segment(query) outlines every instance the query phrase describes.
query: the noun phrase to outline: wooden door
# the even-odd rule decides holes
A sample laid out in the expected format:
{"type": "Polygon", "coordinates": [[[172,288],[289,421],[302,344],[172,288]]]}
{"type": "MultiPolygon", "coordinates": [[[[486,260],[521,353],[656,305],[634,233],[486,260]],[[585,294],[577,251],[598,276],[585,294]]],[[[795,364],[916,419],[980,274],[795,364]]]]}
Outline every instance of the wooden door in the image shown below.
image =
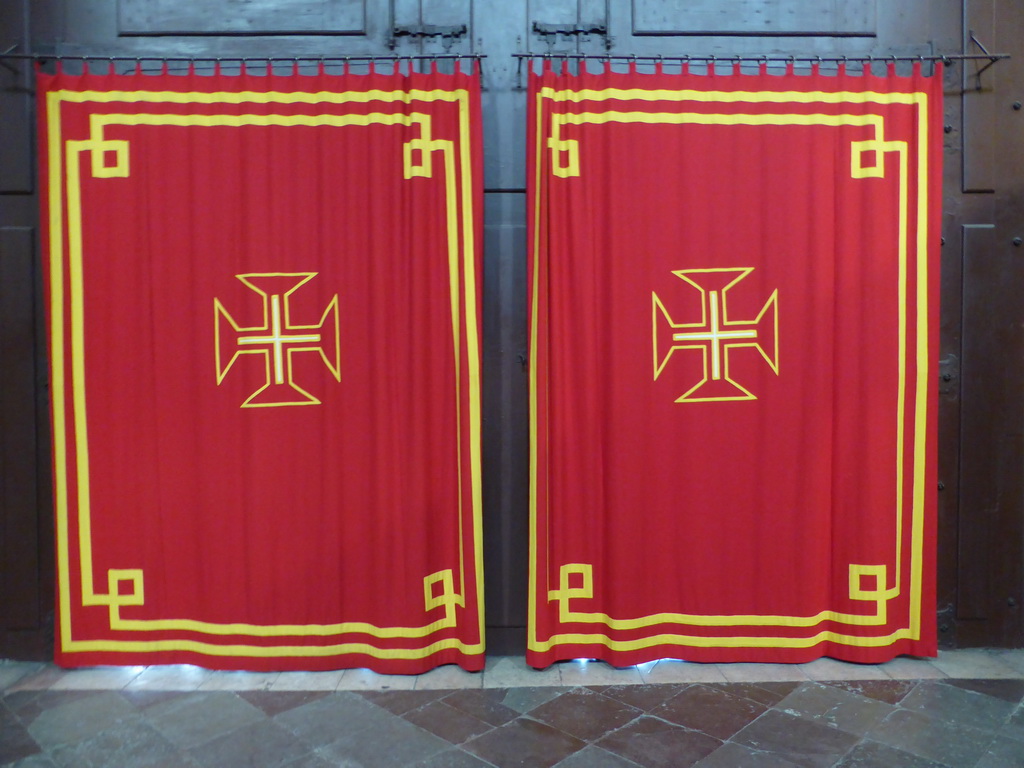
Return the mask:
{"type": "MultiPolygon", "coordinates": [[[[1022,121],[1024,117],[1024,7],[1016,0],[845,0],[842,4],[805,0],[355,0],[263,0],[229,5],[217,0],[10,0],[0,5],[0,43],[22,53],[106,56],[197,57],[363,55],[458,53],[484,54],[485,220],[483,437],[486,595],[490,651],[521,652],[525,644],[528,492],[528,447],[526,386],[525,65],[512,56],[517,53],[728,56],[911,56],[982,51],[971,35],[991,50],[1017,54],[976,77],[980,64],[952,65],[946,75],[946,145],[940,400],[939,638],[944,646],[1024,645],[1020,604],[1024,596],[1024,486],[1021,479],[1024,454],[1024,306],[1019,299],[1024,261],[1024,227],[1022,121]]],[[[0,308],[0,637],[0,655],[48,657],[53,596],[47,376],[38,261],[31,80],[27,64],[8,60],[0,70],[0,308]]]]}

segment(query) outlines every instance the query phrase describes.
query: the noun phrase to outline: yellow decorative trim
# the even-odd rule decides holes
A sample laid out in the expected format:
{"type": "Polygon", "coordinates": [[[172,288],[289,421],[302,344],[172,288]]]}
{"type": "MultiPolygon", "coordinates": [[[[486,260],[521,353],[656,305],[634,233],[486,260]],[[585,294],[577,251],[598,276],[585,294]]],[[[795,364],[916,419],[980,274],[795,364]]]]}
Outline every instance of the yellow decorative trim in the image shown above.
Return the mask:
{"type": "Polygon", "coordinates": [[[886,602],[897,596],[896,589],[885,590],[886,565],[849,565],[850,581],[849,598],[874,603],[874,612],[870,614],[852,614],[825,610],[810,616],[778,616],[758,614],[738,615],[712,615],[669,613],[661,613],[629,619],[614,618],[607,614],[570,610],[569,599],[591,599],[593,595],[593,569],[591,564],[571,563],[560,567],[559,589],[549,591],[548,600],[559,604],[559,623],[598,623],[615,630],[635,630],[663,624],[675,624],[710,627],[757,626],[810,627],[829,621],[855,626],[883,626],[887,621],[886,602]],[[874,588],[864,588],[864,578],[874,579],[874,588]],[[576,586],[572,586],[574,576],[581,577],[576,586]]]}
{"type": "MultiPolygon", "coordinates": [[[[475,226],[468,91],[440,90],[323,92],[317,93],[257,92],[53,91],[46,94],[50,266],[51,364],[54,434],[57,561],[62,652],[114,651],[119,652],[190,651],[214,656],[319,657],[359,652],[379,659],[421,659],[444,649],[456,649],[471,655],[484,652],[481,469],[480,465],[479,334],[476,316],[475,226]],[[143,576],[141,569],[108,569],[108,594],[94,590],[90,503],[88,442],[85,392],[82,225],[79,154],[91,152],[91,174],[99,179],[129,176],[128,141],[104,139],[104,131],[109,125],[258,126],[364,126],[376,124],[419,127],[420,134],[403,145],[403,178],[432,178],[431,153],[441,151],[444,159],[448,249],[456,381],[461,381],[461,313],[465,313],[469,392],[468,405],[473,566],[479,643],[467,643],[451,637],[417,648],[383,649],[364,643],[267,647],[247,644],[222,645],[198,640],[75,640],[72,625],[68,478],[69,425],[74,447],[74,468],[77,484],[78,542],[83,606],[108,605],[112,629],[135,631],[181,630],[213,635],[283,636],[310,637],[354,633],[383,638],[422,638],[447,627],[455,605],[464,607],[465,563],[462,505],[462,393],[456,393],[459,440],[459,591],[450,569],[427,577],[431,585],[440,583],[443,591],[427,599],[427,610],[444,605],[446,618],[418,627],[381,627],[359,622],[318,625],[261,625],[205,622],[186,619],[136,620],[120,616],[120,607],[144,605],[143,576]],[[460,153],[456,167],[453,141],[431,139],[431,115],[421,113],[381,112],[346,115],[91,114],[88,141],[62,140],[61,103],[290,104],[407,103],[454,102],[458,108],[460,153]],[[70,289],[71,376],[65,366],[65,281],[70,289]],[[66,198],[68,268],[65,275],[64,204],[62,188],[66,198]],[[64,399],[69,390],[74,408],[70,426],[64,399]],[[127,581],[133,590],[123,595],[118,590],[127,581]],[[419,163],[413,162],[413,151],[420,152],[419,163]],[[113,165],[105,164],[113,152],[113,165]]],[[[337,301],[331,301],[323,317],[337,313],[337,301]]],[[[334,374],[340,376],[340,362],[333,366],[325,359],[334,374]]],[[[219,369],[220,379],[230,366],[219,369]]]]}
{"type": "Polygon", "coordinates": [[[214,301],[214,322],[216,381],[219,386],[241,355],[260,355],[264,357],[267,381],[241,404],[241,408],[317,405],[322,401],[295,383],[293,376],[292,355],[304,352],[318,353],[335,380],[340,382],[340,334],[338,304],[338,296],[334,295],[322,315],[319,323],[312,325],[295,324],[291,320],[291,298],[293,293],[318,274],[314,273],[255,273],[236,275],[237,279],[262,297],[262,325],[246,327],[239,326],[217,297],[214,301]],[[253,278],[280,277],[298,278],[293,287],[284,293],[270,295],[253,283],[253,278]],[[226,322],[238,337],[236,341],[238,348],[226,365],[221,361],[221,322],[226,322]],[[287,401],[279,400],[260,400],[260,396],[272,386],[286,386],[301,399],[287,401]],[[333,317],[334,343],[330,358],[325,351],[320,333],[298,333],[286,334],[287,331],[321,331],[333,317]],[[270,335],[242,336],[243,333],[261,333],[270,335]],[[297,344],[311,344],[315,346],[293,346],[297,344]]]}
{"type": "Polygon", "coordinates": [[[559,603],[559,619],[563,624],[574,620],[573,616],[577,615],[570,611],[568,603],[569,599],[591,599],[593,595],[593,569],[591,564],[584,564],[574,563],[561,566],[559,574],[559,589],[548,591],[548,600],[559,603]],[[580,577],[578,585],[572,586],[574,576],[580,577]]]}
{"type": "MultiPolygon", "coordinates": [[[[639,123],[737,125],[808,125],[872,127],[874,138],[851,143],[851,178],[884,178],[884,153],[897,153],[899,169],[899,244],[898,310],[899,360],[896,424],[895,565],[894,585],[888,586],[885,566],[850,565],[850,598],[877,603],[873,617],[825,611],[813,617],[775,616],[741,617],[746,625],[759,625],[746,619],[758,618],[766,626],[812,626],[827,620],[858,626],[885,624],[885,601],[902,594],[905,410],[907,321],[908,217],[916,213],[916,241],[914,245],[916,292],[915,340],[916,376],[912,398],[914,418],[910,577],[908,625],[884,636],[866,637],[825,630],[811,637],[703,636],[664,634],[625,642],[603,634],[558,633],[543,641],[537,635],[538,474],[543,471],[538,462],[539,430],[537,422],[538,384],[535,365],[530,372],[530,548],[528,648],[541,653],[561,644],[597,643],[614,650],[634,650],[662,645],[698,647],[770,647],[807,648],[826,641],[858,647],[881,647],[900,639],[919,639],[922,588],[927,397],[931,363],[928,346],[928,123],[929,101],[927,93],[756,91],[645,90],[641,89],[561,90],[545,87],[536,93],[536,155],[534,254],[540,255],[541,200],[545,183],[541,172],[544,149],[551,152],[551,177],[564,178],[580,175],[578,141],[561,137],[561,126],[570,124],[639,123]],[[902,104],[916,108],[917,171],[918,187],[916,211],[910,209],[908,187],[908,143],[884,139],[885,117],[880,114],[792,114],[678,113],[607,110],[575,113],[552,113],[549,138],[544,142],[544,101],[575,103],[612,101],[785,104],[902,104]],[[865,588],[863,578],[875,577],[875,588],[865,588]],[[867,152],[873,153],[873,163],[864,161],[867,152]]],[[[604,623],[611,629],[630,628],[629,622],[661,623],[668,617],[678,617],[685,624],[715,626],[722,617],[657,614],[620,623],[602,614],[570,614],[574,620],[604,623]]],[[[530,359],[538,360],[538,292],[541,269],[534,265],[532,289],[530,359]]],[[[559,599],[560,620],[564,621],[568,596],[565,584],[557,590],[548,590],[549,599],[559,599]]],[[[655,377],[661,371],[655,352],[655,377]]],[[[655,317],[661,302],[654,296],[655,317]]]]}
{"type": "Polygon", "coordinates": [[[76,145],[79,151],[87,151],[91,153],[91,166],[92,176],[96,178],[129,178],[129,146],[127,141],[121,140],[105,140],[102,129],[95,121],[90,121],[91,135],[89,141],[73,142],[68,143],[76,145]],[[114,153],[114,165],[105,164],[109,153],[114,153]]]}
{"type": "Polygon", "coordinates": [[[703,352],[703,374],[701,380],[674,401],[680,403],[756,400],[756,396],[732,378],[729,371],[730,350],[741,348],[753,348],[758,351],[775,374],[779,375],[778,290],[774,291],[753,320],[730,320],[727,306],[728,292],[752,272],[754,268],[679,269],[672,273],[696,289],[701,296],[701,320],[693,323],[675,323],[657,294],[652,292],[653,320],[654,381],[658,378],[676,350],[693,349],[703,352]],[[719,291],[715,290],[707,291],[694,276],[709,273],[735,273],[736,277],[719,291]],[[761,345],[757,328],[770,309],[773,314],[773,352],[770,357],[761,345]],[[670,328],[679,331],[672,334],[672,342],[690,342],[673,344],[663,358],[659,360],[658,326],[659,315],[664,318],[670,328]],[[740,394],[729,396],[695,396],[710,380],[725,380],[740,394]],[[709,376],[709,354],[711,359],[709,376]]]}
{"type": "Polygon", "coordinates": [[[108,605],[110,612],[110,626],[112,630],[129,631],[186,630],[211,635],[244,635],[256,637],[334,636],[345,634],[363,634],[378,638],[422,638],[441,630],[456,627],[455,606],[465,607],[464,597],[456,593],[451,568],[424,577],[424,610],[428,612],[439,607],[445,608],[444,618],[418,627],[392,627],[380,628],[366,622],[345,622],[329,624],[261,625],[243,623],[215,623],[184,619],[162,620],[142,620],[122,618],[120,611],[121,606],[144,606],[143,571],[139,569],[108,569],[108,595],[94,594],[87,605],[108,605]],[[118,588],[122,582],[131,583],[131,593],[122,594],[118,588]],[[435,595],[432,588],[436,584],[441,584],[441,591],[435,595]]]}

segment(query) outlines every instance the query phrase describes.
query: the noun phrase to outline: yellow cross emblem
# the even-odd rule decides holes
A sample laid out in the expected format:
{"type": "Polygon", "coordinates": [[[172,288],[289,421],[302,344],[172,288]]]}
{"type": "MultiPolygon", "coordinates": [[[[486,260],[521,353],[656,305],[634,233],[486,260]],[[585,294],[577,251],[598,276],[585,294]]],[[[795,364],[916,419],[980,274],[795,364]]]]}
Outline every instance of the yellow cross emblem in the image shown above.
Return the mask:
{"type": "Polygon", "coordinates": [[[265,359],[266,383],[250,395],[240,406],[246,408],[320,404],[320,400],[297,384],[293,375],[293,357],[302,353],[317,353],[336,381],[340,381],[340,344],[337,294],[332,298],[316,324],[299,324],[292,321],[294,293],[318,274],[313,273],[253,273],[236,275],[237,279],[262,298],[262,322],[258,325],[244,326],[237,323],[218,298],[214,299],[215,320],[216,384],[221,384],[237,360],[244,355],[258,355],[265,359]]]}
{"type": "Polygon", "coordinates": [[[700,297],[701,320],[695,322],[675,323],[657,293],[653,293],[653,351],[654,381],[659,378],[674,353],[680,350],[697,350],[702,356],[703,374],[701,379],[674,402],[696,402],[750,400],[758,398],[730,376],[730,352],[739,348],[752,348],[758,351],[775,374],[779,374],[778,353],[778,291],[774,290],[754,319],[744,320],[730,317],[728,310],[728,292],[752,272],[753,268],[677,270],[671,273],[696,290],[700,297]]]}

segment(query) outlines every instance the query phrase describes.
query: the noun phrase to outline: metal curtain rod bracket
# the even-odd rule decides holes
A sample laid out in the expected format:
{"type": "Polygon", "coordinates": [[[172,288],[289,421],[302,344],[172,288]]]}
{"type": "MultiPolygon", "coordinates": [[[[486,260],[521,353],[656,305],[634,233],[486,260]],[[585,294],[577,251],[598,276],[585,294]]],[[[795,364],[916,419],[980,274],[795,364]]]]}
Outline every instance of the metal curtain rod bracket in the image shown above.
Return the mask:
{"type": "Polygon", "coordinates": [[[0,53],[0,66],[1,66],[9,71],[13,74],[17,74],[17,70],[12,66],[2,59],[4,57],[14,52],[18,46],[18,43],[14,43],[4,51],[0,53]]]}
{"type": "Polygon", "coordinates": [[[982,51],[984,55],[977,58],[989,58],[988,63],[979,69],[975,74],[977,85],[977,90],[981,91],[981,75],[989,68],[995,64],[997,60],[1005,57],[1001,55],[990,54],[986,47],[978,40],[973,30],[969,30],[969,36],[971,41],[982,51]]]}
{"type": "Polygon", "coordinates": [[[544,53],[516,53],[511,55],[520,59],[566,59],[570,60],[672,62],[733,62],[784,63],[807,62],[811,63],[832,62],[892,62],[941,61],[945,63],[967,60],[985,60],[990,62],[982,71],[999,60],[1012,58],[1010,54],[993,54],[987,53],[981,54],[906,55],[877,56],[873,55],[820,56],[754,55],[673,55],[599,54],[544,53]]]}

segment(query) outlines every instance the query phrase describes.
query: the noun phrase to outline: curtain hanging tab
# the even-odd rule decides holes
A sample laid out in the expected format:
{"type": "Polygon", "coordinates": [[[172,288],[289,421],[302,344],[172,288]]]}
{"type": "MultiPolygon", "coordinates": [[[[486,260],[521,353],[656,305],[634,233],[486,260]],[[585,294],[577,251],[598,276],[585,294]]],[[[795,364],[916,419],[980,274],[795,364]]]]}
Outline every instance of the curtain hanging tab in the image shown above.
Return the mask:
{"type": "MultiPolygon", "coordinates": [[[[947,64],[957,61],[984,61],[989,62],[984,69],[998,61],[1011,58],[1010,54],[985,53],[978,54],[896,55],[881,57],[868,54],[859,56],[844,55],[840,56],[754,55],[739,55],[724,57],[737,62],[787,63],[862,62],[873,62],[881,59],[895,63],[902,62],[942,62],[947,64]]],[[[683,54],[675,56],[659,54],[646,55],[626,54],[515,53],[511,56],[520,59],[544,59],[581,60],[656,62],[711,62],[724,58],[713,54],[705,55],[695,55],[683,54]]]]}

